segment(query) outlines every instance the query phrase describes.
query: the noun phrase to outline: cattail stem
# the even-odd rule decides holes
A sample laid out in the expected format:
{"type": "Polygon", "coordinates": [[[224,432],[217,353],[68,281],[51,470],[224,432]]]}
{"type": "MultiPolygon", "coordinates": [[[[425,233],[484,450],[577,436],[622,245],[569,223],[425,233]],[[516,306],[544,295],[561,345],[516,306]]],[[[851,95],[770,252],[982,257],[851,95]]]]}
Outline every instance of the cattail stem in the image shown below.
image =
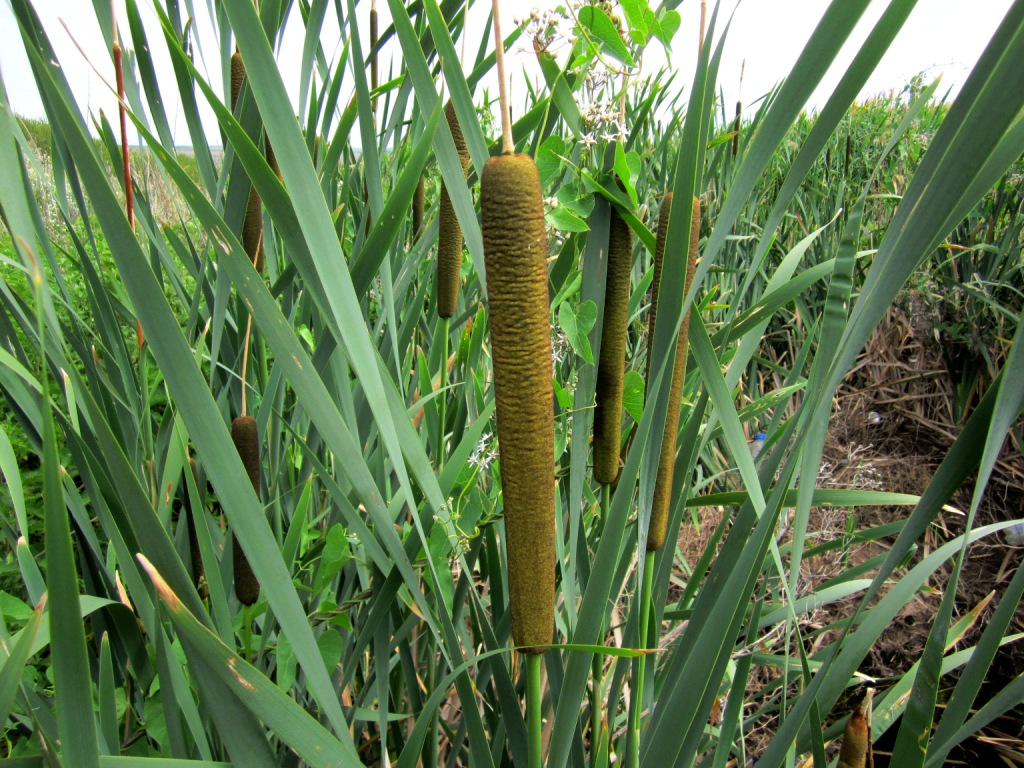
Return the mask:
{"type": "Polygon", "coordinates": [[[499,83],[499,101],[501,117],[503,144],[503,154],[510,154],[514,152],[509,105],[508,91],[504,63],[504,42],[500,26],[500,19],[499,0],[492,0],[492,10],[495,41],[496,66],[499,83]]]}
{"type": "MultiPolygon", "coordinates": [[[[130,156],[127,137],[127,122],[125,100],[122,49],[119,42],[119,37],[113,3],[111,9],[113,24],[113,39],[112,52],[115,66],[116,84],[118,96],[118,105],[125,195],[126,215],[130,227],[134,232],[134,211],[130,156]]],[[[137,345],[141,355],[142,348],[145,338],[140,320],[136,319],[137,345]]]]}
{"type": "Polygon", "coordinates": [[[448,373],[448,363],[449,329],[450,319],[446,317],[440,317],[438,333],[440,337],[441,350],[439,375],[440,379],[438,400],[438,429],[436,462],[439,474],[443,468],[446,456],[445,440],[446,436],[446,392],[448,373]]]}
{"type": "Polygon", "coordinates": [[[241,630],[242,640],[242,646],[241,655],[247,662],[250,658],[251,648],[251,624],[252,618],[250,605],[244,605],[243,610],[243,621],[241,630]]]}
{"type": "Polygon", "coordinates": [[[247,416],[246,381],[249,353],[250,339],[252,320],[251,314],[248,314],[246,330],[243,342],[243,354],[241,372],[241,416],[247,416]]]}
{"type": "Polygon", "coordinates": [[[119,101],[118,105],[121,139],[123,170],[126,200],[126,213],[130,227],[134,230],[134,211],[129,149],[127,139],[127,122],[125,105],[124,101],[125,97],[122,57],[122,49],[120,45],[116,21],[113,26],[113,45],[112,49],[115,67],[117,92],[119,101]]]}
{"type": "Polygon", "coordinates": [[[707,4],[707,0],[701,0],[700,10],[699,33],[698,49],[697,53],[699,58],[700,53],[704,46],[706,25],[707,4]]]}
{"type": "MultiPolygon", "coordinates": [[[[608,730],[604,726],[604,702],[603,695],[604,657],[599,654],[595,654],[592,664],[591,736],[591,746],[590,765],[595,768],[602,764],[601,760],[607,753],[608,730]]],[[[603,484],[601,488],[601,495],[599,511],[599,529],[603,529],[610,505],[611,484],[603,484]]],[[[604,629],[604,616],[602,622],[598,643],[603,645],[604,629]]]]}
{"type": "Polygon", "coordinates": [[[542,692],[541,665],[543,656],[539,654],[528,654],[526,658],[527,674],[527,717],[529,752],[529,768],[541,768],[543,763],[542,744],[542,692]]]}
{"type": "MultiPolygon", "coordinates": [[[[630,706],[630,721],[629,752],[627,765],[631,768],[639,768],[639,752],[645,682],[645,671],[647,660],[645,656],[640,656],[633,661],[633,675],[634,683],[630,706]]],[[[639,597],[639,648],[646,649],[648,644],[649,616],[651,608],[651,598],[654,563],[654,551],[648,551],[645,556],[644,569],[639,597]]]]}
{"type": "MultiPolygon", "coordinates": [[[[440,742],[439,737],[440,718],[439,711],[436,707],[430,718],[430,726],[427,737],[424,741],[422,756],[424,768],[437,768],[439,761],[440,742]]],[[[427,679],[426,683],[428,695],[434,691],[436,684],[436,674],[437,662],[428,652],[427,662],[427,679]]]]}

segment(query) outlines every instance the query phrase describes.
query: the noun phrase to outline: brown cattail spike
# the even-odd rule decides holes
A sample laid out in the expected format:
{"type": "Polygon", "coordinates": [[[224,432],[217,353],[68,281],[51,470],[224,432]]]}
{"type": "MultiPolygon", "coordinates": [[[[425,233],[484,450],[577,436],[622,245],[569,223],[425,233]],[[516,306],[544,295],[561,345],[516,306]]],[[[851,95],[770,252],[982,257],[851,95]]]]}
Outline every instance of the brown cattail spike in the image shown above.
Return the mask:
{"type": "Polygon", "coordinates": [[[551,383],[552,355],[546,258],[547,244],[541,188],[537,170],[531,156],[508,154],[488,160],[481,179],[482,230],[485,258],[504,509],[513,641],[530,653],[544,653],[539,646],[551,642],[554,612],[555,554],[553,397],[551,383]]]}
{"type": "MultiPolygon", "coordinates": [[[[685,308],[679,333],[664,432],[653,500],[646,548],[648,552],[658,550],[665,541],[671,498],[678,426],[688,347],[689,308],[685,308]]],[[[693,201],[685,284],[688,289],[692,282],[696,267],[701,216],[699,200],[695,197],[693,201]]],[[[656,255],[654,280],[660,280],[658,265],[663,262],[671,200],[669,195],[662,206],[660,215],[657,248],[661,253],[661,259],[656,255]]],[[[652,301],[651,334],[652,340],[656,306],[652,301]]],[[[648,389],[650,384],[650,354],[648,360],[648,389]]],[[[658,290],[659,282],[653,282],[654,290],[658,290]]]]}
{"type": "Polygon", "coordinates": [[[604,485],[613,483],[619,472],[624,373],[630,280],[633,244],[632,229],[613,207],[610,222],[606,292],[599,361],[596,385],[596,406],[594,418],[594,475],[596,480],[604,485]]]}
{"type": "Polygon", "coordinates": [[[283,175],[282,173],[274,151],[270,142],[269,137],[266,138],[265,152],[265,156],[268,164],[279,180],[283,183],[283,175]]]}
{"type": "MultiPolygon", "coordinates": [[[[463,245],[463,234],[446,186],[442,183],[439,208],[438,261],[437,284],[437,304],[439,317],[448,318],[452,317],[456,310],[459,292],[463,245]]],[[[470,163],[468,148],[462,131],[457,119],[453,103],[449,100],[445,108],[445,113],[461,163],[464,179],[470,163]]]]}
{"type": "MultiPolygon", "coordinates": [[[[250,187],[242,229],[242,242],[244,250],[258,271],[262,274],[264,263],[262,205],[261,200],[254,187],[250,187]]],[[[246,72],[241,53],[236,49],[231,58],[231,106],[233,111],[237,109],[237,104],[245,77],[246,72]]]]}
{"type": "MultiPolygon", "coordinates": [[[[250,416],[240,416],[233,421],[231,431],[233,441],[258,498],[260,494],[260,461],[258,432],[255,419],[250,416]]],[[[234,589],[239,601],[246,605],[253,605],[260,595],[260,585],[236,537],[233,539],[234,589]]]]}
{"type": "Polygon", "coordinates": [[[737,101],[734,121],[732,143],[732,155],[734,159],[737,156],[738,152],[741,126],[741,102],[737,101]]]}
{"type": "Polygon", "coordinates": [[[237,103],[240,95],[246,72],[243,60],[240,52],[237,48],[231,57],[230,65],[231,83],[231,107],[233,112],[237,107],[237,103]]]}

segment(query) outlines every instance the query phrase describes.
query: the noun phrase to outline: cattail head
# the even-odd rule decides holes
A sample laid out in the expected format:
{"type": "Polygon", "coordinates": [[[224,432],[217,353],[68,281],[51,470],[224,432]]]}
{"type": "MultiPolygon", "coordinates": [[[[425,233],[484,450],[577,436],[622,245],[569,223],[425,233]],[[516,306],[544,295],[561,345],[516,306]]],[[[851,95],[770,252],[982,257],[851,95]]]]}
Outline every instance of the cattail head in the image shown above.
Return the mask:
{"type": "Polygon", "coordinates": [[[261,199],[254,186],[250,188],[242,230],[242,241],[243,247],[258,272],[263,273],[265,261],[265,255],[263,243],[263,224],[261,199]]]}
{"type": "MultiPolygon", "coordinates": [[[[233,441],[258,498],[260,494],[260,466],[259,441],[256,421],[250,416],[240,416],[233,421],[231,431],[233,441]]],[[[233,539],[234,589],[239,601],[246,605],[252,605],[257,601],[260,591],[260,585],[236,537],[233,539]]]]}
{"type": "Polygon", "coordinates": [[[732,155],[735,159],[738,153],[739,141],[741,125],[741,102],[737,100],[734,122],[734,131],[732,141],[732,155]]]}
{"type": "Polygon", "coordinates": [[[246,72],[244,63],[240,52],[237,47],[230,60],[231,92],[230,91],[232,112],[237,108],[237,104],[245,77],[246,72]]]}
{"type": "Polygon", "coordinates": [[[614,207],[611,212],[604,314],[596,386],[596,406],[594,418],[594,477],[601,484],[612,484],[619,473],[624,371],[628,317],[628,306],[633,244],[632,230],[614,207]]]}
{"type": "MultiPolygon", "coordinates": [[[[670,191],[663,199],[660,207],[656,237],[656,247],[654,256],[652,280],[650,288],[651,300],[648,316],[648,341],[649,345],[653,343],[654,331],[658,308],[660,282],[666,245],[668,224],[673,195],[670,191]]],[[[650,385],[650,373],[652,361],[649,348],[645,370],[645,381],[650,385]]]]}
{"type": "MultiPolygon", "coordinates": [[[[254,187],[250,187],[242,228],[242,242],[244,250],[258,271],[262,274],[264,263],[262,205],[261,200],[254,187]]],[[[246,74],[245,66],[240,51],[236,49],[231,58],[231,105],[233,112],[236,108],[246,74]]],[[[273,156],[268,144],[268,161],[273,156]]],[[[279,169],[274,170],[280,177],[279,169]]],[[[273,162],[276,166],[276,157],[273,162]]]]}
{"type": "Polygon", "coordinates": [[[271,143],[268,136],[265,140],[265,156],[268,164],[279,180],[283,182],[283,175],[271,143]]]}
{"type": "MultiPolygon", "coordinates": [[[[687,339],[689,318],[689,308],[685,308],[678,339],[664,432],[648,531],[647,551],[655,551],[664,544],[671,501],[677,434],[688,347],[687,339]]],[[[693,197],[692,214],[686,270],[686,285],[688,289],[692,282],[696,266],[701,215],[699,198],[693,197]]],[[[657,244],[663,262],[665,242],[663,237],[667,232],[671,201],[667,196],[668,205],[662,205],[657,244]]],[[[650,353],[648,359],[648,392],[650,384],[650,353]]],[[[653,329],[654,317],[651,321],[651,339],[653,342],[653,329]]],[[[659,261],[656,253],[656,270],[659,261]]],[[[654,290],[659,290],[656,283],[654,290]]]]}
{"type": "MultiPolygon", "coordinates": [[[[452,317],[457,309],[463,246],[463,234],[446,186],[442,183],[439,205],[438,257],[437,290],[437,304],[439,317],[452,317]]],[[[461,163],[464,179],[469,166],[470,158],[465,138],[457,119],[453,103],[449,100],[446,105],[445,113],[461,163]]]]}
{"type": "Polygon", "coordinates": [[[488,160],[481,179],[482,228],[490,313],[490,324],[509,575],[510,600],[514,643],[539,654],[552,637],[554,609],[555,558],[553,398],[551,384],[552,355],[549,311],[546,234],[540,181],[536,167],[530,156],[508,154],[488,160]]]}

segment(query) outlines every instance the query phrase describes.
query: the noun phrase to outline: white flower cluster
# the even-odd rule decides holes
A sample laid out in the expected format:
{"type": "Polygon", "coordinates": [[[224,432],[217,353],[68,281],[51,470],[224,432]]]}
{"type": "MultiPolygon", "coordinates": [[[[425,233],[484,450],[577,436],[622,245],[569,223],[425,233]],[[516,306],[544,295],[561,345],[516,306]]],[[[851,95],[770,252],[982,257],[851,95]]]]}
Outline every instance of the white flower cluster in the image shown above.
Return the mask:
{"type": "Polygon", "coordinates": [[[585,103],[581,107],[581,115],[589,130],[580,138],[585,147],[589,147],[603,138],[607,140],[625,141],[628,137],[628,133],[617,103],[610,99],[604,98],[585,103]]]}
{"type": "MultiPolygon", "coordinates": [[[[513,17],[514,24],[524,27],[523,41],[520,45],[520,50],[532,53],[556,50],[564,45],[572,45],[576,40],[574,16],[563,5],[550,9],[533,9],[527,17],[513,17]]],[[[573,13],[587,4],[580,0],[570,0],[569,5],[573,13]]]]}
{"type": "Polygon", "coordinates": [[[480,470],[485,470],[493,461],[498,455],[498,445],[496,439],[492,441],[492,433],[488,432],[483,434],[475,447],[468,460],[469,463],[480,470]]]}
{"type": "MultiPolygon", "coordinates": [[[[577,73],[584,78],[584,86],[580,91],[581,113],[586,129],[580,139],[586,149],[602,141],[625,141],[628,134],[618,106],[617,100],[603,95],[614,91],[615,78],[624,73],[616,68],[604,57],[584,63],[585,70],[577,73]]],[[[614,14],[613,3],[590,0],[569,0],[567,6],[560,5],[552,9],[533,9],[528,16],[514,18],[515,23],[524,28],[520,51],[535,54],[554,51],[575,44],[577,37],[577,13],[587,5],[596,5],[608,14],[617,25],[621,26],[618,16],[614,14]]]]}

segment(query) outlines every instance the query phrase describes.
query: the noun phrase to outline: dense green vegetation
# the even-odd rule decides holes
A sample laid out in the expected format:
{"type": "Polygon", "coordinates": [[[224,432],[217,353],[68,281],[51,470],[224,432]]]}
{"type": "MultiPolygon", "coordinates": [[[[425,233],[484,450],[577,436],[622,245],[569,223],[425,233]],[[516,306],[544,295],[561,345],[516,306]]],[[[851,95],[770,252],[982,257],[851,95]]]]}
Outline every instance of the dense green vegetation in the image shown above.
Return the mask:
{"type": "MultiPolygon", "coordinates": [[[[674,40],[678,2],[580,5],[530,19],[508,37],[535,52],[546,82],[514,109],[513,145],[536,160],[547,241],[531,240],[511,188],[479,192],[488,158],[501,155],[502,135],[479,81],[495,64],[492,29],[465,29],[463,0],[388,1],[395,24],[376,31],[362,6],[225,0],[217,20],[223,47],[203,54],[229,74],[236,45],[247,71],[232,110],[231,83],[207,82],[193,64],[188,17],[174,0],[156,6],[164,36],[147,39],[132,1],[120,22],[129,112],[146,145],[129,153],[134,203],[127,207],[119,130],[104,118],[95,139],[69,90],[29,0],[11,2],[48,116],[46,122],[15,118],[0,88],[0,351],[2,511],[0,764],[23,765],[539,765],[641,765],[830,764],[848,721],[888,744],[894,766],[932,766],[1024,700],[1024,676],[993,676],[993,661],[1015,629],[1024,569],[999,581],[992,604],[959,604],[958,586],[976,540],[999,542],[1011,522],[992,512],[984,488],[1018,469],[1024,376],[1020,245],[1024,75],[1024,3],[1016,1],[955,102],[941,101],[937,82],[858,102],[857,93],[916,3],[893,0],[825,107],[810,115],[802,107],[869,2],[835,0],[786,82],[741,123],[715,93],[724,24],[712,13],[697,69],[680,94],[670,78],[633,71],[642,49],[674,40]],[[926,339],[949,373],[942,459],[921,489],[826,481],[822,463],[844,395],[866,375],[862,353],[896,314],[926,339]],[[596,481],[591,443],[604,320],[610,230],[629,252],[624,359],[621,412],[621,472],[612,484],[596,481]],[[546,264],[548,300],[538,314],[552,341],[509,363],[518,316],[502,316],[485,262],[493,275],[546,264]],[[510,550],[503,439],[537,476],[536,456],[553,452],[553,512],[510,550]],[[873,678],[867,659],[893,622],[922,596],[934,598],[910,666],[873,678]],[[442,181],[465,242],[453,317],[438,318],[435,289],[442,181]],[[509,370],[552,371],[553,442],[512,431],[546,416],[522,389],[495,393],[496,360],[509,370]],[[301,98],[296,122],[273,53],[288,18],[305,30],[301,98]],[[512,650],[519,594],[535,608],[554,583],[554,615],[530,614],[530,637],[550,626],[551,646],[512,650]],[[671,477],[665,545],[645,551],[658,478],[671,477]],[[164,108],[180,97],[195,153],[177,155],[164,108]],[[148,51],[168,50],[179,92],[159,93],[148,51]],[[217,159],[198,121],[198,102],[214,109],[226,151],[217,159]],[[338,14],[347,42],[335,60],[320,39],[326,14],[338,14]],[[381,85],[374,52],[388,44],[401,51],[402,68],[381,85]],[[675,367],[681,375],[680,419],[665,425],[675,367]],[[677,436],[671,474],[658,466],[666,429],[677,436]],[[411,208],[424,181],[425,228],[414,233],[411,208]],[[460,154],[444,112],[447,98],[465,137],[460,154]],[[953,499],[964,508],[954,527],[936,525],[953,499]],[[691,234],[701,256],[691,281],[684,276],[691,234]],[[653,286],[655,242],[663,241],[665,264],[653,286]],[[758,431],[768,436],[756,457],[748,443],[758,431]],[[840,516],[839,528],[823,525],[822,509],[840,516]],[[549,543],[556,568],[538,571],[549,543]]],[[[96,14],[111,44],[113,19],[96,14]]]]}

